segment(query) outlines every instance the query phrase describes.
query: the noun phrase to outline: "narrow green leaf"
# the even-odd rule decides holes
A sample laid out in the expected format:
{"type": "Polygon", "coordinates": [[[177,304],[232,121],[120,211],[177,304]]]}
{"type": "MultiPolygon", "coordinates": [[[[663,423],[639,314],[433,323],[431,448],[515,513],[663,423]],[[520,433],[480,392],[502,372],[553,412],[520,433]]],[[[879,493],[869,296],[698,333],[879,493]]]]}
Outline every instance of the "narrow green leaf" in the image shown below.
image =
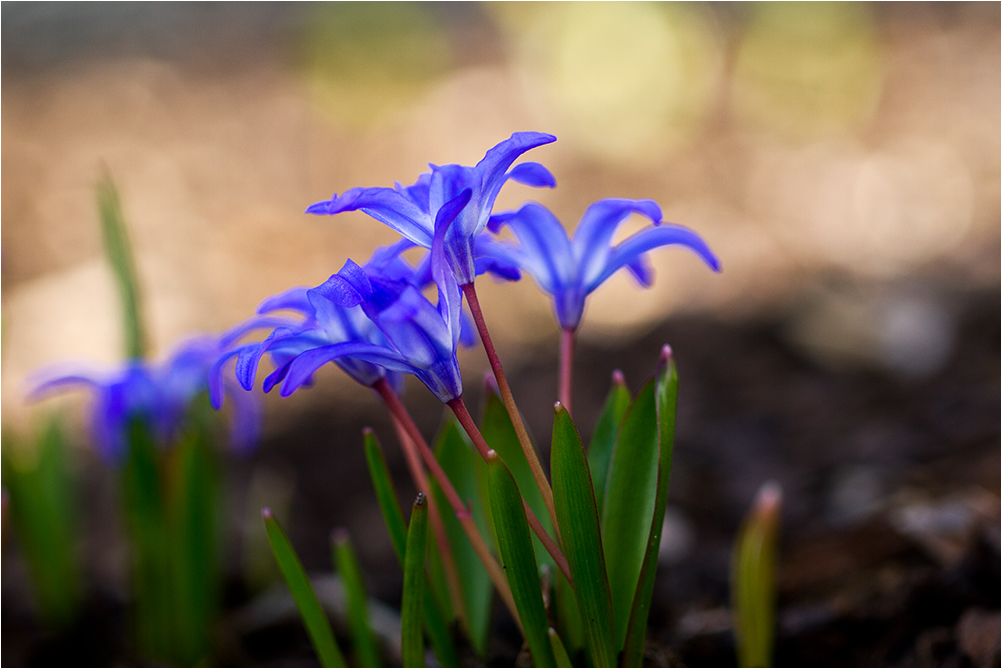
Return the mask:
{"type": "Polygon", "coordinates": [[[148,427],[142,421],[132,420],[129,425],[127,452],[120,473],[122,480],[121,488],[130,544],[132,564],[131,575],[135,598],[135,625],[140,651],[150,660],[159,662],[174,661],[176,649],[174,642],[174,616],[175,600],[162,477],[161,454],[148,427]]]}
{"type": "Polygon", "coordinates": [[[675,420],[678,391],[678,376],[674,362],[671,358],[671,350],[666,347],[663,352],[655,389],[659,452],[656,496],[645,554],[637,586],[631,607],[630,617],[624,644],[622,666],[627,667],[640,667],[643,657],[644,642],[658,562],[658,553],[667,499],[674,447],[675,420]]]}
{"type": "Polygon", "coordinates": [[[218,612],[220,591],[218,558],[219,518],[218,489],[219,470],[216,461],[216,451],[211,443],[207,426],[194,422],[169,455],[170,475],[168,482],[170,547],[175,578],[175,638],[173,657],[187,665],[206,664],[211,648],[211,628],[218,612]]]}
{"type": "Polygon", "coordinates": [[[607,477],[619,430],[624,416],[630,404],[631,398],[622,374],[618,369],[613,375],[611,387],[606,398],[598,421],[593,432],[588,449],[588,461],[595,490],[597,507],[601,519],[603,515],[607,477]]]}
{"type": "Polygon", "coordinates": [[[340,576],[346,592],[349,623],[352,635],[357,665],[361,667],[380,667],[380,657],[377,644],[370,628],[368,608],[368,597],[359,563],[347,530],[339,528],[332,533],[332,556],[335,569],[340,576]]]}
{"type": "MultiPolygon", "coordinates": [[[[482,435],[489,446],[497,452],[508,468],[525,500],[540,521],[546,531],[554,538],[554,534],[550,516],[519,441],[504,404],[497,392],[489,387],[487,392],[481,426],[482,435]]],[[[552,558],[534,534],[532,539],[535,554],[538,565],[546,564],[555,567],[552,558]]]]}
{"type": "Polygon", "coordinates": [[[556,510],[580,613],[585,624],[586,644],[595,667],[612,667],[616,661],[616,651],[613,645],[613,616],[598,515],[589,468],[579,434],[566,410],[558,402],[555,406],[555,414],[551,452],[551,468],[556,510]]]}
{"type": "MultiPolygon", "coordinates": [[[[372,430],[367,428],[364,432],[364,440],[365,452],[371,477],[377,497],[395,552],[403,568],[407,541],[407,528],[381,448],[372,430]]],[[[426,577],[424,604],[425,626],[435,654],[441,667],[458,667],[459,658],[447,620],[440,603],[433,595],[426,577]]]]}
{"type": "Polygon", "coordinates": [[[779,531],[782,491],[775,482],[767,482],[759,491],[756,501],[737,538],[733,556],[732,577],[732,596],[738,659],[741,667],[767,667],[771,666],[775,629],[775,576],[776,548],[779,531]]]}
{"type": "Polygon", "coordinates": [[[281,571],[306,627],[315,651],[323,667],[346,667],[345,659],[335,640],[328,620],[318,600],[313,588],[299,559],[287,537],[269,510],[265,508],[262,512],[269,541],[281,571]]]}
{"type": "Polygon", "coordinates": [[[567,668],[573,667],[567,652],[556,630],[551,627],[548,632],[556,661],[556,667],[567,668]]]}
{"type": "Polygon", "coordinates": [[[574,590],[561,571],[554,569],[554,578],[555,616],[557,628],[561,637],[573,653],[577,653],[585,647],[585,637],[584,626],[575,595],[574,590]]]}
{"type": "Polygon", "coordinates": [[[97,184],[96,195],[105,249],[119,289],[125,327],[126,356],[130,359],[144,358],[146,351],[146,340],[141,313],[141,296],[134,262],[118,192],[110,176],[106,172],[97,184]]]}
{"type": "Polygon", "coordinates": [[[652,379],[641,389],[628,410],[623,422],[610,466],[602,525],[602,534],[612,602],[615,629],[614,640],[617,650],[622,649],[634,597],[650,532],[655,503],[658,472],[658,429],[655,398],[655,383],[652,379]]]}
{"type": "Polygon", "coordinates": [[[505,464],[495,451],[490,451],[487,467],[490,486],[490,498],[503,570],[509,583],[526,638],[537,667],[554,667],[556,663],[551,646],[536,559],[534,555],[531,533],[521,497],[515,481],[505,464]]]}
{"type": "MultiPolygon", "coordinates": [[[[440,487],[433,479],[430,486],[437,509],[442,511],[443,523],[449,543],[452,548],[467,616],[466,624],[472,645],[479,656],[483,658],[487,651],[493,588],[490,578],[440,487]]],[[[474,521],[484,536],[488,536],[489,529],[485,514],[485,504],[478,483],[478,471],[484,467],[484,463],[472,446],[456,420],[452,418],[446,422],[438,438],[435,449],[436,456],[449,479],[454,485],[461,499],[468,503],[474,521]]]]}
{"type": "Polygon", "coordinates": [[[425,667],[424,646],[422,635],[422,621],[423,601],[425,593],[424,582],[425,566],[428,543],[428,506],[425,494],[419,492],[412,508],[404,566],[404,579],[401,610],[402,642],[403,667],[425,667]]]}
{"type": "Polygon", "coordinates": [[[68,455],[64,437],[58,420],[52,419],[40,435],[28,444],[23,443],[7,430],[3,431],[1,456],[3,485],[9,496],[9,511],[14,528],[28,563],[34,594],[42,617],[47,624],[60,628],[70,624],[78,612],[81,594],[78,558],[74,550],[77,533],[75,487],[67,462],[68,455]]]}

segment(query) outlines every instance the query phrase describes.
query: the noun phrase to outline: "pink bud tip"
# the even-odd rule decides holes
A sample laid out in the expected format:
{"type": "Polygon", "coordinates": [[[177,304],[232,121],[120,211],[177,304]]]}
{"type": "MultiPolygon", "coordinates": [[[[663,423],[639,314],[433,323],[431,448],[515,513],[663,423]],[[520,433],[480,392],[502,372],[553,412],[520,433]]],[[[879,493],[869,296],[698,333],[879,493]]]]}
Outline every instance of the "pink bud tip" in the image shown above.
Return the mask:
{"type": "Polygon", "coordinates": [[[371,427],[367,426],[363,428],[363,435],[366,436],[372,435],[375,431],[371,427]]]}
{"type": "Polygon", "coordinates": [[[263,508],[262,509],[262,517],[267,520],[268,519],[273,519],[273,514],[269,507],[265,507],[263,508]]]}
{"type": "Polygon", "coordinates": [[[493,374],[489,369],[484,374],[484,385],[487,392],[492,393],[496,395],[500,395],[500,393],[497,382],[493,374]]]}
{"type": "Polygon", "coordinates": [[[344,527],[338,527],[333,529],[331,535],[331,540],[333,544],[340,545],[349,542],[350,538],[349,532],[344,527]]]}
{"type": "Polygon", "coordinates": [[[564,409],[562,404],[559,400],[554,403],[554,410],[555,414],[558,413],[564,409]]]}
{"type": "Polygon", "coordinates": [[[624,375],[622,371],[618,369],[615,369],[612,374],[612,384],[619,386],[625,386],[626,384],[624,375]]]}
{"type": "Polygon", "coordinates": [[[762,485],[757,495],[754,507],[757,514],[776,514],[781,506],[783,494],[782,488],[778,482],[771,480],[762,485]]]}
{"type": "Polygon", "coordinates": [[[668,362],[672,357],[673,352],[669,344],[664,344],[661,351],[660,360],[660,364],[664,364],[668,362]]]}

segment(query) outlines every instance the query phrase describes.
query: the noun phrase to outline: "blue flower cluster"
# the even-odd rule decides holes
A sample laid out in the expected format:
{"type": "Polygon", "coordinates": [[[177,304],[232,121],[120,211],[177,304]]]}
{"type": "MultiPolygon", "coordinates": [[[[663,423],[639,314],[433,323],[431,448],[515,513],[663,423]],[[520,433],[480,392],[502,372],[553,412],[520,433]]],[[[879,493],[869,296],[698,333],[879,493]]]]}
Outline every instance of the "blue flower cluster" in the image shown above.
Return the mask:
{"type": "MultiPolygon", "coordinates": [[[[695,252],[716,272],[720,263],[698,234],[680,225],[663,224],[661,208],[652,200],[603,199],[588,207],[571,241],[558,219],[539,203],[528,203],[517,211],[494,214],[492,210],[499,191],[508,179],[534,187],[555,187],[555,178],[544,166],[531,161],[512,166],[523,153],[557,139],[544,133],[521,132],[495,146],[474,166],[434,165],[411,186],[355,188],[306,208],[307,213],[326,215],[358,210],[391,227],[404,237],[398,244],[378,250],[362,267],[350,260],[324,283],[314,288],[297,288],[264,301],[258,314],[290,308],[303,316],[299,322],[276,328],[264,341],[241,345],[222,358],[237,357],[236,374],[244,388],[252,388],[260,358],[269,353],[276,369],[263,382],[265,392],[281,382],[283,396],[308,383],[316,369],[333,361],[359,382],[370,387],[385,378],[396,386],[401,372],[417,376],[443,403],[461,397],[462,383],[456,357],[458,343],[469,343],[460,287],[472,283],[477,275],[488,271],[503,279],[516,280],[526,271],[552,298],[560,327],[575,331],[582,317],[586,297],[618,269],[625,267],[646,287],[653,281],[645,253],[657,247],[679,243],[695,252]],[[617,227],[633,212],[647,217],[653,224],[614,246],[611,242],[617,227]],[[424,261],[413,267],[400,258],[400,252],[415,245],[430,250],[424,261]],[[434,306],[420,290],[431,281],[437,289],[438,302],[434,306]],[[505,225],[515,233],[515,244],[496,237],[505,225]]],[[[223,398],[217,390],[212,397],[217,406],[223,398]]]]}
{"type": "MultiPolygon", "coordinates": [[[[185,425],[192,400],[208,389],[209,371],[220,357],[245,331],[243,327],[220,337],[198,336],[185,341],[162,363],[134,360],[115,370],[100,371],[64,366],[38,372],[30,382],[32,396],[36,398],[71,387],[82,385],[93,389],[95,395],[90,417],[92,437],[99,452],[110,463],[119,463],[126,454],[130,424],[139,420],[153,431],[153,436],[161,446],[167,446],[179,437],[185,425]]],[[[226,381],[221,388],[234,402],[230,433],[230,445],[236,451],[243,452],[253,447],[258,441],[261,419],[259,404],[254,396],[242,392],[235,382],[226,381]]]]}
{"type": "Polygon", "coordinates": [[[410,186],[355,188],[306,208],[307,213],[329,215],[358,209],[400,233],[400,242],[378,250],[361,266],[351,260],[316,288],[297,287],[263,301],[256,315],[217,339],[203,338],[187,343],[161,367],[133,361],[116,373],[102,375],[79,373],[51,376],[38,385],[37,394],[73,382],[91,385],[97,392],[93,422],[98,445],[113,460],[122,453],[127,422],[136,415],[147,419],[165,441],[176,431],[193,396],[207,388],[213,405],[219,409],[226,394],[236,402],[233,442],[239,446],[252,442],[257,432],[257,406],[233,387],[227,364],[235,359],[235,378],[245,390],[252,390],[261,358],[267,354],[274,367],[262,384],[265,393],[279,384],[283,397],[308,384],[318,368],[332,361],[362,385],[373,387],[384,382],[399,391],[403,373],[417,376],[442,402],[449,402],[462,396],[462,382],[456,356],[458,344],[473,344],[473,332],[462,306],[464,288],[486,271],[506,280],[518,280],[525,271],[553,298],[555,315],[562,329],[574,332],[582,319],[586,297],[615,272],[625,266],[643,286],[651,285],[652,272],[645,255],[654,248],[676,244],[689,248],[717,272],[720,263],[698,234],[681,226],[663,223],[661,208],[652,200],[603,199],[588,207],[570,241],[561,222],[542,205],[530,202],[514,212],[492,213],[500,188],[509,180],[535,187],[555,187],[556,181],[548,169],[536,162],[514,163],[527,151],[555,141],[553,135],[520,131],[491,149],[476,166],[433,165],[410,186]],[[611,241],[618,226],[634,212],[650,219],[651,225],[614,246],[611,241]],[[400,255],[414,246],[429,250],[423,259],[413,266],[400,255]],[[272,331],[261,341],[239,343],[244,336],[260,328],[272,331]],[[438,299],[434,305],[422,291],[434,283],[438,299]],[[497,236],[506,225],[516,237],[513,243],[497,236]]]}

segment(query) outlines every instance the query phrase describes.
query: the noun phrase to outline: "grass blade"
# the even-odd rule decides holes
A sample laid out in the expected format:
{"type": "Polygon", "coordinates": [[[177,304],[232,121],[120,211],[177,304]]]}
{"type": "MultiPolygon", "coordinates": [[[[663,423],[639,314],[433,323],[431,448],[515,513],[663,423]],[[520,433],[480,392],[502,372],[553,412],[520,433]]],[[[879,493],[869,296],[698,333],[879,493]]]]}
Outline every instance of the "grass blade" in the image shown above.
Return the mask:
{"type": "Polygon", "coordinates": [[[613,615],[597,509],[588,464],[579,434],[566,410],[558,402],[555,406],[555,414],[551,452],[551,469],[558,522],[562,530],[565,552],[568,560],[579,610],[585,625],[586,643],[594,667],[612,667],[616,661],[616,651],[613,645],[613,615]]]}
{"type": "Polygon", "coordinates": [[[618,370],[613,373],[611,388],[606,398],[599,418],[593,432],[588,449],[588,461],[594,486],[597,508],[601,519],[603,515],[607,477],[618,433],[624,416],[630,404],[631,398],[622,373],[618,370]]]}
{"type": "Polygon", "coordinates": [[[173,553],[172,567],[177,581],[174,589],[177,637],[174,643],[174,658],[188,665],[205,664],[211,649],[211,628],[218,612],[220,591],[217,543],[219,537],[218,470],[215,451],[209,439],[208,427],[193,423],[169,457],[173,477],[169,478],[169,520],[170,548],[173,553]]]}
{"type": "Polygon", "coordinates": [[[557,632],[554,628],[549,628],[548,633],[551,643],[556,661],[556,667],[567,668],[573,667],[567,652],[557,632]]]}
{"type": "Polygon", "coordinates": [[[67,463],[67,446],[58,420],[53,419],[32,445],[25,445],[4,429],[1,450],[3,487],[9,495],[9,509],[18,539],[28,562],[34,594],[42,617],[47,624],[57,627],[69,625],[78,613],[82,593],[78,561],[74,548],[76,537],[75,488],[67,463]]]}
{"type": "Polygon", "coordinates": [[[281,571],[306,627],[313,646],[323,667],[345,667],[345,660],[335,640],[328,620],[301,563],[290,542],[269,509],[265,508],[262,512],[269,541],[281,571]]]}
{"type": "Polygon", "coordinates": [[[617,650],[622,649],[650,531],[655,502],[658,473],[658,432],[655,397],[655,381],[651,380],[638,393],[625,416],[610,466],[602,525],[602,536],[609,581],[615,631],[614,640],[617,650]]]}
{"type": "Polygon", "coordinates": [[[492,449],[487,463],[492,511],[502,563],[536,667],[554,667],[556,663],[548,634],[548,626],[530,530],[519,489],[508,469],[497,454],[492,449]]]}
{"type": "Polygon", "coordinates": [[[333,563],[336,571],[341,577],[347,596],[348,618],[352,635],[357,665],[361,667],[380,667],[380,656],[376,641],[370,628],[368,609],[368,598],[358,560],[348,533],[346,529],[336,529],[332,534],[333,563]]]}
{"type": "Polygon", "coordinates": [[[775,482],[769,482],[760,489],[753,507],[737,538],[732,567],[732,595],[738,658],[740,667],[769,667],[772,662],[775,622],[775,575],[776,547],[779,531],[782,491],[775,482]]]}
{"type": "Polygon", "coordinates": [[[96,187],[96,195],[105,249],[119,289],[125,326],[126,357],[130,359],[138,359],[144,357],[146,350],[146,340],[141,313],[141,298],[134,261],[117,190],[110,176],[105,172],[96,187]]]}
{"type": "MultiPolygon", "coordinates": [[[[483,658],[487,651],[493,589],[490,578],[440,487],[433,479],[430,486],[437,509],[442,510],[443,525],[454,556],[466,613],[466,623],[471,643],[478,655],[483,658]]],[[[447,476],[454,484],[461,499],[468,503],[474,521],[485,538],[491,537],[485,513],[485,503],[478,485],[478,471],[484,468],[484,462],[468,442],[466,436],[454,418],[445,423],[435,446],[436,456],[447,476]]]]}
{"type": "MultiPolygon", "coordinates": [[[[488,387],[481,425],[481,433],[487,443],[499,456],[507,466],[525,500],[551,537],[555,537],[550,516],[525,455],[520,445],[514,428],[503,403],[496,390],[488,387]]],[[[534,534],[533,545],[538,565],[548,564],[555,568],[553,560],[534,534]]]]}
{"type": "MultiPolygon", "coordinates": [[[[367,428],[364,432],[364,448],[371,477],[384,520],[389,532],[395,552],[403,568],[407,541],[407,528],[385,460],[378,441],[372,430],[367,428]]],[[[441,667],[458,667],[459,658],[454,641],[441,605],[433,595],[426,579],[425,594],[423,608],[426,628],[432,647],[441,667]]]]}
{"type": "Polygon", "coordinates": [[[424,645],[422,635],[422,615],[425,590],[425,566],[428,543],[428,506],[425,494],[419,492],[413,505],[408,534],[404,565],[404,579],[401,610],[402,642],[403,667],[424,667],[424,645]]]}
{"type": "Polygon", "coordinates": [[[623,667],[640,667],[643,657],[644,642],[658,562],[658,554],[665,511],[673,456],[676,410],[678,391],[678,376],[674,362],[671,358],[671,349],[664,347],[655,387],[656,409],[658,432],[658,475],[655,500],[647,544],[639,578],[632,605],[624,644],[622,663],[623,667]]]}

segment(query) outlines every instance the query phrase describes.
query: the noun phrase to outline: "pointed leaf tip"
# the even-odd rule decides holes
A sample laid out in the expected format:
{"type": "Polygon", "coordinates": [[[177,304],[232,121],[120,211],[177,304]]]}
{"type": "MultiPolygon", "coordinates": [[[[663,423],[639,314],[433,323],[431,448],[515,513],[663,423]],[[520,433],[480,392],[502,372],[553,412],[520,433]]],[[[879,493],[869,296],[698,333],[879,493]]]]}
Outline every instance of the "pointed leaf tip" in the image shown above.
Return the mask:
{"type": "Polygon", "coordinates": [[[370,436],[374,434],[374,431],[372,427],[367,426],[363,428],[363,436],[366,437],[370,436]]]}
{"type": "Polygon", "coordinates": [[[484,385],[485,389],[488,394],[500,395],[500,391],[496,380],[492,371],[488,370],[484,372],[484,385]]]}
{"type": "Polygon", "coordinates": [[[487,453],[487,457],[486,459],[488,463],[492,463],[500,459],[496,451],[490,448],[487,453]]]}
{"type": "Polygon", "coordinates": [[[554,409],[555,415],[560,413],[565,410],[561,402],[557,400],[554,404],[554,409]]]}
{"type": "Polygon", "coordinates": [[[427,498],[424,492],[419,492],[416,497],[414,502],[414,506],[418,507],[423,506],[426,502],[427,498]]]}
{"type": "Polygon", "coordinates": [[[664,366],[668,361],[672,359],[673,354],[671,346],[666,343],[661,350],[660,359],[660,367],[664,366]]]}
{"type": "Polygon", "coordinates": [[[347,543],[350,538],[348,530],[342,527],[335,527],[331,533],[331,542],[335,545],[341,545],[347,543]]]}
{"type": "Polygon", "coordinates": [[[263,508],[262,509],[262,516],[265,520],[269,520],[273,518],[273,514],[269,507],[265,507],[263,508]]]}
{"type": "Polygon", "coordinates": [[[612,374],[612,379],[611,383],[615,386],[626,386],[625,377],[623,373],[620,369],[615,369],[612,374]]]}
{"type": "Polygon", "coordinates": [[[762,485],[757,495],[754,506],[756,516],[776,515],[782,503],[783,491],[779,483],[774,480],[770,480],[762,485]]]}

